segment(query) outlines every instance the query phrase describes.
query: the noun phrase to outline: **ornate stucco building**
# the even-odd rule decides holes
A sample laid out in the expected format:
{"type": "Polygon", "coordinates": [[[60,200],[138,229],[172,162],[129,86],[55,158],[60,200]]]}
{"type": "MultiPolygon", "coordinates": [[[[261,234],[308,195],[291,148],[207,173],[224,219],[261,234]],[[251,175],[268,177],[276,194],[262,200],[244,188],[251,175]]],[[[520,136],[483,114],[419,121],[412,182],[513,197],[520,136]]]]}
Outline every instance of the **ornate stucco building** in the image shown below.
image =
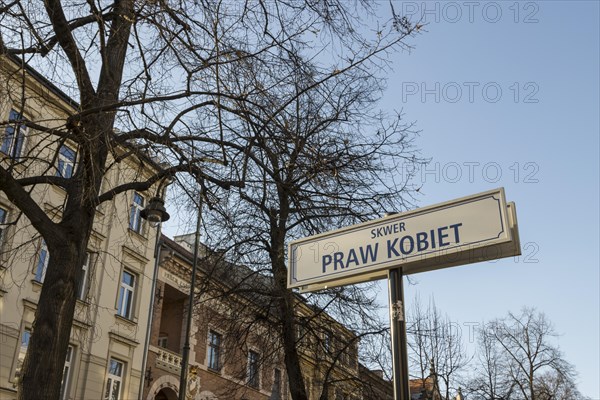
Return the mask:
{"type": "MultiPolygon", "coordinates": [[[[191,333],[190,382],[187,395],[194,400],[242,399],[247,400],[281,400],[289,398],[282,346],[276,328],[269,294],[270,278],[251,269],[227,262],[222,253],[211,251],[202,246],[198,253],[198,281],[191,333]]],[[[298,296],[297,319],[303,322],[297,332],[297,347],[301,355],[303,375],[310,400],[319,399],[324,390],[331,400],[387,400],[393,398],[390,382],[384,379],[381,373],[370,371],[359,363],[358,354],[359,339],[356,335],[325,313],[314,309],[298,296]]],[[[187,311],[193,256],[194,235],[183,235],[171,240],[163,235],[162,240],[147,369],[145,375],[144,400],[175,400],[178,394],[181,356],[185,335],[185,315],[187,311]]]]}
{"type": "MultiPolygon", "coordinates": [[[[156,230],[149,227],[139,216],[150,194],[130,191],[98,206],[86,261],[81,269],[75,314],[67,357],[65,361],[61,396],[63,400],[74,399],[136,399],[139,392],[148,314],[156,230]]],[[[64,126],[67,117],[77,111],[77,104],[34,70],[21,63],[18,58],[0,56],[0,163],[20,177],[42,173],[51,176],[55,174],[69,178],[77,168],[77,146],[68,140],[58,141],[19,122],[25,120],[50,128],[64,126]]],[[[9,400],[16,398],[16,385],[26,350],[34,328],[33,321],[49,258],[45,243],[26,218],[0,191],[0,399],[9,400]]],[[[143,164],[131,156],[121,162],[111,164],[104,177],[103,187],[108,188],[146,173],[153,164],[146,159],[143,164]]],[[[61,188],[51,185],[40,184],[33,187],[32,198],[54,219],[60,218],[66,194],[61,188]]]]}

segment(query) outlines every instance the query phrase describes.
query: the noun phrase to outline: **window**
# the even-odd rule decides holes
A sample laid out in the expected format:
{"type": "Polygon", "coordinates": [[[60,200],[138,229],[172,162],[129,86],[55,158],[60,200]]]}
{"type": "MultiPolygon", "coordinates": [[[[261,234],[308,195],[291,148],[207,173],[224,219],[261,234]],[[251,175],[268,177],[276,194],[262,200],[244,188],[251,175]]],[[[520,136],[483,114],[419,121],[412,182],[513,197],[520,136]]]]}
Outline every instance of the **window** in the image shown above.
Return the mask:
{"type": "Polygon", "coordinates": [[[249,351],[248,356],[247,375],[248,381],[248,385],[252,387],[257,389],[260,387],[259,370],[259,354],[253,351],[249,351]]]}
{"type": "Polygon", "coordinates": [[[0,249],[1,249],[4,237],[5,225],[6,220],[8,212],[7,210],[1,207],[0,208],[0,249]]]}
{"type": "Polygon", "coordinates": [[[48,249],[46,243],[42,240],[38,257],[37,262],[35,276],[35,280],[41,283],[44,281],[45,275],[47,269],[49,258],[49,254],[48,249]]]}
{"type": "Polygon", "coordinates": [[[64,145],[60,147],[58,157],[58,162],[57,175],[66,178],[70,178],[73,174],[74,167],[76,155],[75,151],[67,146],[64,145]]]}
{"type": "Polygon", "coordinates": [[[349,354],[348,349],[343,349],[342,352],[342,363],[346,365],[350,365],[350,358],[349,354]]]}
{"type": "Polygon", "coordinates": [[[357,348],[353,346],[348,349],[348,365],[355,367],[356,367],[358,361],[358,357],[357,348]]]}
{"type": "Polygon", "coordinates": [[[13,159],[19,159],[23,150],[24,146],[26,131],[26,127],[18,124],[18,120],[22,120],[22,116],[14,110],[10,110],[9,117],[9,121],[14,122],[14,124],[6,127],[0,148],[0,151],[6,154],[13,159]]]}
{"type": "Polygon", "coordinates": [[[168,342],[168,336],[164,334],[160,334],[159,338],[158,339],[158,346],[162,348],[167,348],[168,342]]]}
{"type": "Polygon", "coordinates": [[[325,350],[329,353],[331,353],[333,350],[333,335],[331,331],[327,330],[325,331],[324,340],[324,344],[325,350]]]}
{"type": "Polygon", "coordinates": [[[133,302],[134,298],[136,276],[131,273],[125,270],[124,269],[122,276],[119,294],[118,303],[118,315],[126,318],[131,319],[132,315],[133,302]]]}
{"type": "Polygon", "coordinates": [[[79,285],[77,295],[77,299],[81,300],[85,300],[87,293],[87,286],[89,267],[91,263],[91,254],[88,252],[86,252],[85,260],[83,264],[80,272],[79,285]]]}
{"type": "Polygon", "coordinates": [[[296,341],[298,345],[305,344],[307,340],[307,329],[305,325],[297,325],[296,332],[296,341]]]}
{"type": "Polygon", "coordinates": [[[270,400],[281,400],[282,398],[282,394],[281,396],[282,390],[281,391],[282,385],[282,379],[281,370],[279,369],[274,369],[273,387],[272,392],[272,396],[271,394],[270,400]]]}
{"type": "Polygon", "coordinates": [[[60,400],[68,400],[68,390],[69,380],[71,372],[71,364],[74,350],[73,346],[69,345],[65,361],[63,373],[63,377],[61,383],[61,391],[60,400]]]}
{"type": "Polygon", "coordinates": [[[209,333],[208,361],[208,368],[217,371],[221,370],[221,364],[220,360],[221,356],[221,348],[222,336],[219,334],[211,330],[209,333]]]}
{"type": "Polygon", "coordinates": [[[352,343],[348,343],[347,341],[343,340],[344,341],[339,344],[340,360],[342,364],[350,366],[350,354],[352,343]]]}
{"type": "Polygon", "coordinates": [[[21,342],[17,359],[17,363],[16,367],[15,376],[20,376],[23,363],[27,350],[31,336],[31,331],[29,328],[25,328],[22,334],[21,338],[21,342]]]}
{"type": "Polygon", "coordinates": [[[129,228],[137,233],[141,233],[142,229],[142,219],[140,214],[144,207],[144,197],[137,193],[134,193],[130,213],[129,228]]]}
{"type": "Polygon", "coordinates": [[[107,377],[106,389],[104,397],[104,400],[120,400],[121,389],[123,377],[124,364],[121,362],[112,358],[110,360],[107,377]]]}

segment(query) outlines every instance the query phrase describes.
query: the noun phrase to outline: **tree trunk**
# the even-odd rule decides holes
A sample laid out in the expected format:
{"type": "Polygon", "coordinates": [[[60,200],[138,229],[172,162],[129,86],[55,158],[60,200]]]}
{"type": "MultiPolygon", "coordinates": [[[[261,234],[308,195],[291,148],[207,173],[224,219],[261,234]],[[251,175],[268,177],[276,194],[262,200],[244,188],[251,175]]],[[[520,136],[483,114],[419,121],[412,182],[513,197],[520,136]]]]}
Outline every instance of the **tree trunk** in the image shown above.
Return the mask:
{"type": "Polygon", "coordinates": [[[293,306],[293,293],[287,292],[279,302],[280,310],[282,318],[282,334],[285,358],[285,363],[288,376],[290,390],[290,394],[293,400],[308,400],[300,364],[300,358],[296,346],[294,313],[293,306]]]}
{"type": "Polygon", "coordinates": [[[283,252],[284,243],[282,239],[276,239],[271,252],[271,257],[274,273],[275,290],[280,316],[285,363],[288,376],[289,387],[292,400],[308,400],[300,363],[300,358],[296,345],[296,341],[295,310],[294,311],[295,298],[294,293],[287,288],[287,271],[283,257],[284,251],[283,252]]]}
{"type": "Polygon", "coordinates": [[[535,378],[534,377],[535,372],[532,363],[530,362],[528,382],[529,386],[530,396],[530,400],[536,400],[536,397],[534,383],[535,378]]]}
{"type": "Polygon", "coordinates": [[[18,400],[59,400],[65,359],[69,343],[76,302],[76,291],[90,236],[92,231],[96,208],[96,201],[103,174],[98,172],[104,170],[108,152],[101,133],[112,128],[114,116],[105,113],[91,116],[82,125],[90,140],[78,148],[82,158],[73,177],[73,185],[68,188],[66,201],[61,222],[45,229],[44,238],[48,249],[49,259],[43,284],[36,310],[33,328],[19,383],[18,400]]]}
{"type": "Polygon", "coordinates": [[[76,301],[76,289],[79,276],[79,269],[84,262],[86,237],[85,232],[80,232],[81,236],[59,246],[48,243],[49,261],[42,291],[37,306],[32,334],[22,369],[19,383],[18,400],[59,400],[66,352],[69,344],[71,329],[76,301]]]}

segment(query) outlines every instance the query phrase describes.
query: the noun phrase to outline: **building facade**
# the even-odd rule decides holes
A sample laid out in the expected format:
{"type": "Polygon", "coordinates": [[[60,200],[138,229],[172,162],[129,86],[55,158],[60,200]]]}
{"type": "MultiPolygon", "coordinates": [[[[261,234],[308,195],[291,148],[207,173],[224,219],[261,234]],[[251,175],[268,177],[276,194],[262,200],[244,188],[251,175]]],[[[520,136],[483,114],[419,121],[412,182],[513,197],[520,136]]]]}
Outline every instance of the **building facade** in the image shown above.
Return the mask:
{"type": "MultiPolygon", "coordinates": [[[[149,304],[156,230],[149,227],[140,217],[140,211],[144,208],[148,193],[128,192],[98,206],[86,260],[81,269],[75,314],[68,353],[65,359],[61,399],[93,399],[128,400],[138,398],[141,379],[149,304]]],[[[32,69],[22,66],[18,59],[0,55],[0,163],[21,177],[37,174],[57,175],[69,178],[77,168],[77,146],[68,140],[52,141],[50,136],[17,123],[24,119],[49,128],[63,128],[67,117],[76,112],[77,104],[32,69]]],[[[44,241],[27,220],[0,191],[0,399],[9,400],[16,398],[16,389],[22,364],[33,329],[34,315],[44,280],[49,257],[44,241]]],[[[31,195],[55,221],[59,219],[66,195],[62,189],[51,185],[35,185],[31,195]]],[[[150,163],[141,164],[130,158],[120,163],[113,163],[104,178],[103,187],[108,188],[144,173],[150,163]]]]}
{"type": "MultiPolygon", "coordinates": [[[[247,268],[227,262],[221,254],[201,247],[198,252],[198,273],[191,332],[187,398],[193,400],[282,400],[290,398],[282,348],[269,294],[270,278],[247,268]]],[[[383,378],[383,374],[369,370],[358,362],[358,337],[325,313],[317,312],[298,296],[297,319],[301,321],[297,334],[297,347],[301,356],[302,368],[309,399],[354,400],[391,400],[393,396],[391,383],[383,378]]],[[[144,400],[175,400],[178,395],[181,358],[184,341],[193,256],[194,235],[182,235],[172,240],[164,236],[161,241],[160,256],[147,368],[145,372],[144,400]]]]}
{"type": "MultiPolygon", "coordinates": [[[[198,278],[191,328],[188,383],[186,396],[192,400],[241,399],[250,400],[287,399],[287,387],[283,357],[275,336],[265,321],[258,318],[263,312],[255,297],[245,297],[239,289],[255,278],[249,270],[234,270],[234,266],[226,263],[218,253],[212,253],[202,246],[199,253],[198,278]]],[[[160,258],[143,398],[154,400],[174,400],[178,397],[182,350],[184,346],[193,254],[194,235],[185,235],[171,240],[163,235],[160,248],[160,258]]]]}

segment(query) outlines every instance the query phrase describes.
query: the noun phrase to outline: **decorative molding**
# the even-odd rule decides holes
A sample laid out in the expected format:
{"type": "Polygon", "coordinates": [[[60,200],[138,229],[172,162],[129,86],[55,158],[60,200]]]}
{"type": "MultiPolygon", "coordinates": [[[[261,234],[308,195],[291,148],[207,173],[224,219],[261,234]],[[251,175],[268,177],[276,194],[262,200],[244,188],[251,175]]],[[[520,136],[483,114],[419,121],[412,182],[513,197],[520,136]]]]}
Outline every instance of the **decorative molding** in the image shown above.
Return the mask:
{"type": "Polygon", "coordinates": [[[109,337],[114,340],[120,342],[129,346],[134,347],[138,346],[140,344],[137,340],[131,339],[118,333],[114,331],[110,331],[109,333],[109,337]]]}
{"type": "Polygon", "coordinates": [[[20,333],[19,329],[14,327],[14,325],[9,323],[10,324],[0,324],[0,334],[11,337],[17,339],[19,338],[20,333]]]}
{"type": "Polygon", "coordinates": [[[181,366],[182,356],[178,354],[162,348],[155,348],[157,354],[155,364],[156,362],[156,367],[164,370],[169,372],[179,374],[181,370],[181,366]]]}
{"type": "Polygon", "coordinates": [[[141,263],[148,263],[150,260],[137,250],[132,248],[127,245],[122,245],[122,249],[124,254],[127,254],[138,260],[141,263]]]}
{"type": "Polygon", "coordinates": [[[78,328],[86,330],[92,327],[92,324],[89,323],[75,317],[74,316],[73,322],[73,326],[78,328]]]}
{"type": "Polygon", "coordinates": [[[179,380],[177,377],[170,375],[164,375],[158,378],[157,378],[148,393],[147,400],[154,400],[156,395],[164,388],[168,388],[174,391],[178,396],[179,392],[179,380]]]}
{"type": "MultiPolygon", "coordinates": [[[[29,308],[32,310],[36,310],[37,308],[37,300],[33,300],[28,298],[23,298],[22,301],[25,308],[29,308]]],[[[41,284],[40,285],[41,287],[41,284]]]]}

